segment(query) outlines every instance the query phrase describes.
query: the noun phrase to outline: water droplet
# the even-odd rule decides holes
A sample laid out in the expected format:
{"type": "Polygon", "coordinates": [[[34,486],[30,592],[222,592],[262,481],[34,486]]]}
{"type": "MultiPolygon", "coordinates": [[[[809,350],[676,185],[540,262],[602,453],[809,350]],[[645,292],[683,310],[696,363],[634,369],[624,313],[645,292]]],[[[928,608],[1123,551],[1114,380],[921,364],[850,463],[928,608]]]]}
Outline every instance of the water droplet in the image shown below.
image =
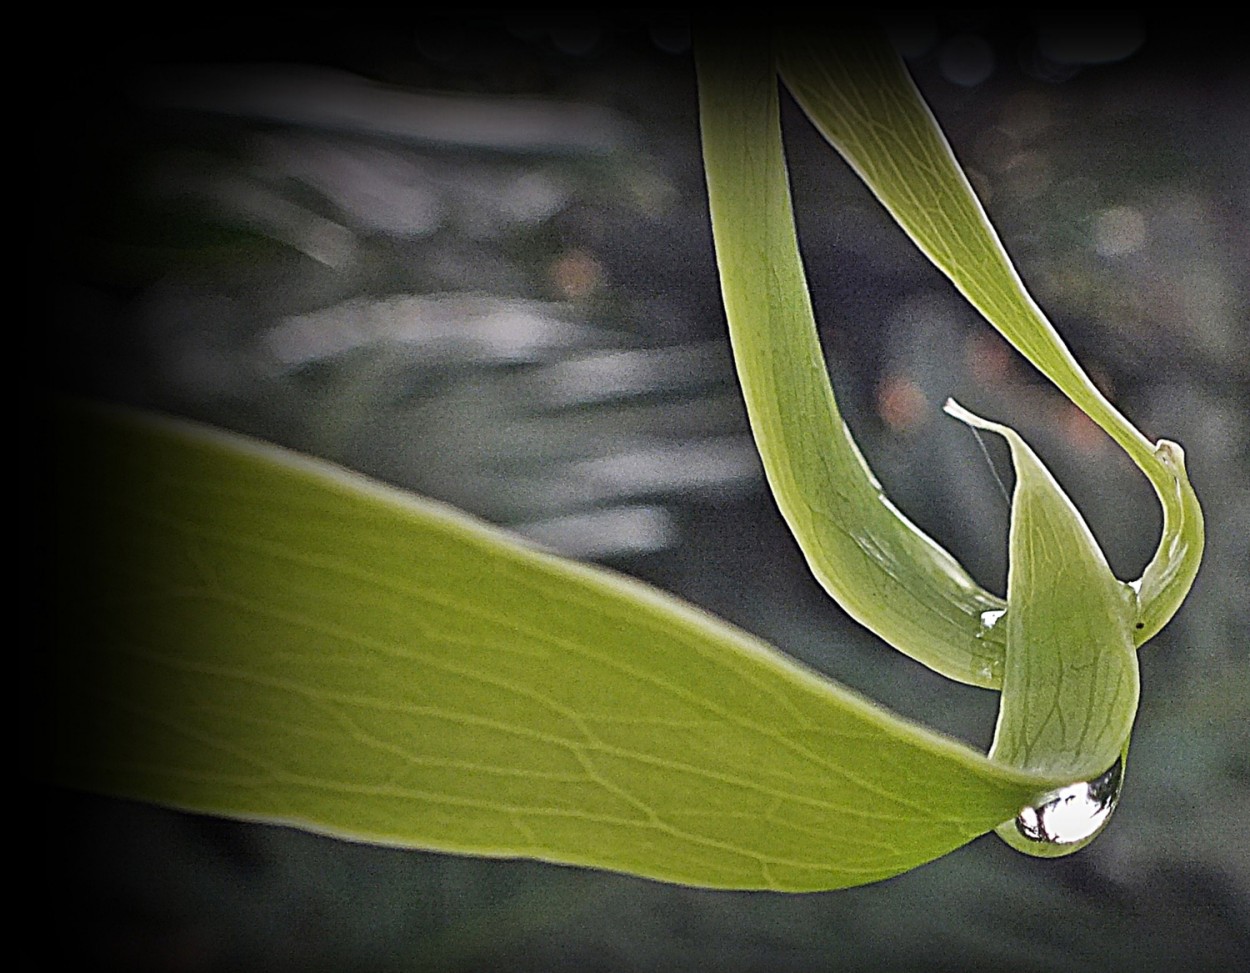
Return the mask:
{"type": "MultiPolygon", "coordinates": [[[[1106,825],[1118,802],[1123,779],[1123,764],[1120,758],[1105,773],[1088,782],[1081,782],[1058,789],[1039,804],[1022,809],[1013,822],[1016,832],[1028,842],[1049,846],[1079,846],[1096,836],[1106,825]]],[[[1064,853],[1060,847],[1050,852],[1064,853]]]]}
{"type": "Polygon", "coordinates": [[[980,616],[980,622],[981,628],[977,633],[977,637],[984,637],[986,633],[993,629],[999,621],[1006,613],[1005,609],[998,609],[983,611],[980,616]]]}

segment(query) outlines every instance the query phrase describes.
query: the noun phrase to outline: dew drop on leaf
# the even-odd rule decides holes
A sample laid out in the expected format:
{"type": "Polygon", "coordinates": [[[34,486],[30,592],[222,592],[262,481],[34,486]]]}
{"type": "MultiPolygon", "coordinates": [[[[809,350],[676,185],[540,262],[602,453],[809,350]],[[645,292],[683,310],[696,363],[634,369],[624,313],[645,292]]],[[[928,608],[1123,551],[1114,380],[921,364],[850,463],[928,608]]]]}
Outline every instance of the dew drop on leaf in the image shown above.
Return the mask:
{"type": "Polygon", "coordinates": [[[983,611],[980,616],[980,628],[977,633],[977,637],[984,637],[986,633],[993,629],[1005,614],[1005,609],[998,609],[983,611]]]}
{"type": "Polygon", "coordinates": [[[1123,777],[1123,761],[1119,758],[1107,771],[1093,780],[1069,785],[1055,791],[1039,804],[1022,809],[1015,819],[1015,830],[1029,842],[1054,846],[1073,845],[1086,842],[1104,828],[1118,803],[1123,777]]]}

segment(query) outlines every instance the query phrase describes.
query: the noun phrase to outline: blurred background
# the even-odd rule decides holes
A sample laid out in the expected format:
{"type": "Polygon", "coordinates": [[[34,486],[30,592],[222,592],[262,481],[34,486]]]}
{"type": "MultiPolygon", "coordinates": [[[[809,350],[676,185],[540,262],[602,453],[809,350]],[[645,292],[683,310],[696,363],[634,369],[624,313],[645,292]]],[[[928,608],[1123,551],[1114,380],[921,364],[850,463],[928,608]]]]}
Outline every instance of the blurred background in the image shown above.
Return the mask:
{"type": "MultiPolygon", "coordinates": [[[[422,22],[302,11],[271,22],[223,19],[176,31],[159,24],[80,23],[58,54],[64,89],[36,111],[34,308],[46,331],[54,389],[160,409],[269,439],[456,505],[574,557],[597,561],[690,599],[900,712],[986,748],[997,697],[945,682],[852,624],[813,582],[771,501],[747,429],[724,330],[699,157],[695,81],[688,23],[422,22]]],[[[1123,18],[1094,23],[909,20],[889,27],[1031,289],[1095,380],[1147,435],[1179,440],[1208,517],[1208,555],[1186,608],[1142,653],[1143,701],[1122,806],[1103,837],[1075,857],[1025,859],[991,836],[909,874],[865,888],[811,895],[709,892],[579,869],[384,849],[67,792],[50,793],[45,814],[57,852],[44,909],[64,919],[44,954],[125,970],[1070,970],[1074,962],[1110,970],[1250,968],[1250,562],[1250,161],[1250,68],[1221,34],[1123,18]]],[[[1159,512],[1149,487],[1112,445],[962,303],[786,98],[783,115],[801,240],[838,399],[869,461],[895,502],[995,591],[1005,587],[1007,509],[990,461],[1010,483],[1007,454],[939,413],[947,395],[1023,431],[1082,508],[1120,577],[1136,578],[1158,542],[1159,512]]]]}

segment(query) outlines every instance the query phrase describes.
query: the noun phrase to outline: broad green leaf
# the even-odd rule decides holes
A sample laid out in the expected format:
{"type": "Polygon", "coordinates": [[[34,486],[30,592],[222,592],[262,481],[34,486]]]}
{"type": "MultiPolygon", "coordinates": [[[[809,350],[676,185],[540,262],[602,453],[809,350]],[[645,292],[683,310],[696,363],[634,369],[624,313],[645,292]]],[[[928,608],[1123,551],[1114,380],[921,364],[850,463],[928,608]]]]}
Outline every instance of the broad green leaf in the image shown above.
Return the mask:
{"type": "Polygon", "coordinates": [[[1203,515],[1184,469],[1181,447],[1164,439],[1152,445],[1098,390],[1025,288],[941,130],[896,53],[881,34],[857,30],[825,31],[807,29],[781,31],[778,64],[785,83],[813,123],[856,171],[913,241],[1000,333],[1121,446],[1152,483],[1164,511],[1161,543],[1139,582],[1139,615],[1133,638],[1140,645],[1157,633],[1180,607],[1198,570],[1204,541],[1203,515]]]}
{"type": "Polygon", "coordinates": [[[702,138],[717,259],[734,355],[753,431],[773,495],[817,579],[849,614],[895,647],[952,679],[989,688],[1001,682],[1003,651],[1001,634],[981,626],[982,613],[1003,609],[1003,600],[979,587],[947,552],[913,525],[891,504],[866,464],[840,414],[825,367],[798,248],[779,127],[777,73],[768,45],[754,37],[709,37],[697,49],[702,138]]]}
{"type": "Polygon", "coordinates": [[[957,742],[903,720],[808,671],[752,637],[635,581],[541,553],[455,511],[262,443],[173,420],[75,405],[59,413],[53,771],[62,784],[206,812],[289,823],[350,838],[485,855],[534,857],[707,886],[796,890],[836,888],[881,879],[943,854],[992,828],[1068,778],[1001,766],[957,742]]]}

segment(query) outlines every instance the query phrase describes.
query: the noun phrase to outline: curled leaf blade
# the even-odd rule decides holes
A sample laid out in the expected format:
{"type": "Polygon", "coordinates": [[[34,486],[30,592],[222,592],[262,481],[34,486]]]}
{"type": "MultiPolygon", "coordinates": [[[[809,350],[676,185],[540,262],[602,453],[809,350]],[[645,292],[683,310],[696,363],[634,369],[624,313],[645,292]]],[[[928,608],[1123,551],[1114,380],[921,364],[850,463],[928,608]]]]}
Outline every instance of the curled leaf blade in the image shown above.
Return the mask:
{"type": "Polygon", "coordinates": [[[1178,610],[1196,577],[1205,540],[1201,507],[1186,474],[1180,447],[1164,439],[1152,444],[1097,388],[1026,288],[941,129],[897,54],[878,30],[780,30],[778,66],[785,83],[810,120],[847,161],[923,253],[1015,348],[1125,450],[1150,482],[1163,509],[1163,529],[1158,547],[1139,583],[1141,627],[1133,629],[1138,646],[1154,636],[1178,610]]]}
{"type": "MultiPolygon", "coordinates": [[[[1125,758],[1139,696],[1138,661],[1132,633],[1138,605],[1130,587],[1115,579],[1100,548],[1078,510],[1022,437],[1009,427],[976,416],[950,400],[945,411],[969,425],[1002,435],[1008,441],[1016,473],[1009,533],[1008,608],[1000,623],[1006,629],[1006,661],[991,759],[1029,771],[1066,777],[1075,782],[1091,781],[1125,758]]],[[[1038,845],[1012,840],[1013,845],[1032,852],[1038,845]]],[[[1081,846],[1075,842],[1059,849],[1066,853],[1081,846]]],[[[1045,854],[1055,854],[1055,845],[1042,845],[1045,854]]]]}
{"type": "Polygon", "coordinates": [[[721,285],[735,360],[752,428],[774,498],[817,579],[850,615],[901,651],[950,678],[977,686],[999,685],[1003,647],[997,634],[983,631],[981,614],[1004,607],[1002,599],[980,587],[944,549],[908,521],[885,495],[862,456],[840,414],[824,363],[797,242],[779,126],[776,70],[769,50],[754,37],[710,36],[697,49],[703,150],[721,285]]]}

